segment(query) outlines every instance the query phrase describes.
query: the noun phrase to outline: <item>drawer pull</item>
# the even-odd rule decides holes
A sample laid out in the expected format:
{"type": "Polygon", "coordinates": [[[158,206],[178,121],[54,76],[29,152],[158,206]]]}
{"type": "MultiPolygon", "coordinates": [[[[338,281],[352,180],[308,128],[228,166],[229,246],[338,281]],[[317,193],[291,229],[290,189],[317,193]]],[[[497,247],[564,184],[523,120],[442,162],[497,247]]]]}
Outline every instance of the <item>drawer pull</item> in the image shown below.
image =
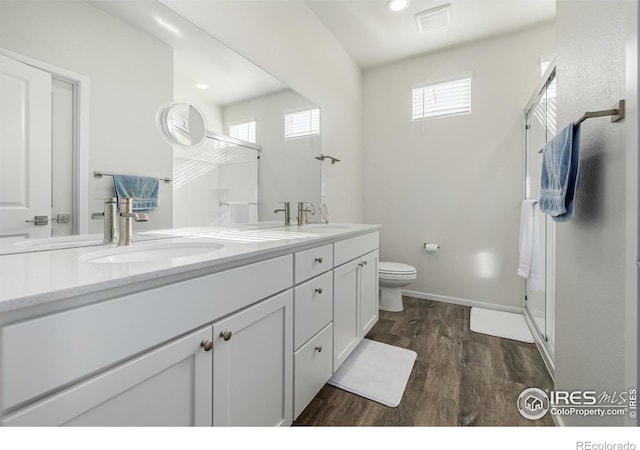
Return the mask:
{"type": "Polygon", "coordinates": [[[321,346],[317,346],[316,345],[315,350],[319,352],[319,353],[322,352],[322,348],[324,347],[321,346]]]}
{"type": "Polygon", "coordinates": [[[322,294],[323,291],[322,288],[316,288],[315,291],[316,293],[321,294],[322,294]]]}
{"type": "Polygon", "coordinates": [[[225,341],[229,341],[231,339],[232,335],[232,331],[228,330],[226,331],[224,331],[220,332],[220,337],[222,337],[225,341]]]}
{"type": "Polygon", "coordinates": [[[323,258],[321,257],[317,257],[319,258],[315,258],[315,262],[321,263],[323,262],[323,258]]]}
{"type": "Polygon", "coordinates": [[[208,352],[208,351],[212,350],[212,349],[214,345],[213,341],[209,340],[203,340],[200,345],[204,350],[208,352]]]}

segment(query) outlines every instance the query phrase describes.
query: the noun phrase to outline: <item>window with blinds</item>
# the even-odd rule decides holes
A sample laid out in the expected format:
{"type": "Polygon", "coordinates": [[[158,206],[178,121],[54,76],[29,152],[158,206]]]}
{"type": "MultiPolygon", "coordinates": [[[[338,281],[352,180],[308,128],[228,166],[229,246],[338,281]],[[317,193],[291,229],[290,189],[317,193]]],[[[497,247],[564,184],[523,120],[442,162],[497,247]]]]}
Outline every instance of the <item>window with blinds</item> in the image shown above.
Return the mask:
{"type": "Polygon", "coordinates": [[[412,117],[413,121],[433,118],[467,114],[471,112],[471,76],[435,84],[417,86],[412,89],[413,102],[412,117]]]}
{"type": "Polygon", "coordinates": [[[319,108],[284,114],[284,138],[289,139],[320,134],[320,112],[319,108]]]}
{"type": "Polygon", "coordinates": [[[248,121],[250,122],[236,123],[238,124],[229,125],[229,136],[235,138],[243,140],[249,142],[256,143],[256,121],[248,121]]]}

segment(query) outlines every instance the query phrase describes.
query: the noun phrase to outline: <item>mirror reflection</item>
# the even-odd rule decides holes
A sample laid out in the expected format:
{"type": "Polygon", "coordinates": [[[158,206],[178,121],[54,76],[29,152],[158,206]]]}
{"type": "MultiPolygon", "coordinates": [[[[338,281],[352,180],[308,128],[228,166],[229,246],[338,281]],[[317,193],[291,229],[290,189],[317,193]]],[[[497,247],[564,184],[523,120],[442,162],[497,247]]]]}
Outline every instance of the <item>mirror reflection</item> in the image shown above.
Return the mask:
{"type": "Polygon", "coordinates": [[[314,158],[322,153],[320,111],[317,106],[156,1],[33,1],[0,3],[0,95],[7,100],[0,109],[0,159],[0,245],[4,251],[33,251],[53,235],[58,249],[70,242],[93,245],[93,240],[71,235],[102,234],[103,224],[99,219],[91,220],[92,213],[103,212],[103,199],[114,195],[113,178],[93,173],[134,175],[172,180],[159,183],[158,207],[148,212],[149,222],[137,224],[137,231],[190,226],[228,225],[283,220],[273,212],[281,201],[320,203],[320,162],[314,158]],[[168,131],[176,140],[165,142],[154,121],[160,106],[186,100],[203,113],[203,122],[190,122],[189,139],[176,128],[168,131]],[[207,130],[221,139],[205,139],[207,130]]]}

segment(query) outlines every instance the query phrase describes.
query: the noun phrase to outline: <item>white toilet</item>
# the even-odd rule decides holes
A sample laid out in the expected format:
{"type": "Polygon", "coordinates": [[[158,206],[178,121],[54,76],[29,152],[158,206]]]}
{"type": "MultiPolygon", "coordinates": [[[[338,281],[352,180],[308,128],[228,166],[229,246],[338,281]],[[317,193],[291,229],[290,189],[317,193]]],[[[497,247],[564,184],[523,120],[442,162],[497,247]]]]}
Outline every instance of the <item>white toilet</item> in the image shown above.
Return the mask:
{"type": "Polygon", "coordinates": [[[417,272],[415,268],[409,265],[395,262],[379,262],[378,268],[380,295],[380,309],[385,311],[398,312],[403,310],[403,306],[401,290],[415,280],[417,276],[417,272]]]}

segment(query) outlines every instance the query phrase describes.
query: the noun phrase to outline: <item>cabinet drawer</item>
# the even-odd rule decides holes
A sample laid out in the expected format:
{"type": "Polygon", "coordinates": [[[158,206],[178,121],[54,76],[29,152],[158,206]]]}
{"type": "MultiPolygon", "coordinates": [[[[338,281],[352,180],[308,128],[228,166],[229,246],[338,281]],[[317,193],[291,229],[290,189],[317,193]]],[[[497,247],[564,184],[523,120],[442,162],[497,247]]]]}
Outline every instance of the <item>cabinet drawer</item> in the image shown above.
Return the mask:
{"type": "Polygon", "coordinates": [[[298,417],[301,413],[332,375],[333,344],[332,340],[333,332],[333,325],[331,323],[300,349],[294,353],[294,419],[298,417]]]}
{"type": "Polygon", "coordinates": [[[0,330],[0,365],[2,372],[0,379],[0,409],[9,408],[72,382],[229,314],[292,286],[292,256],[289,255],[129,295],[87,306],[15,324],[0,330]]]}
{"type": "Polygon", "coordinates": [[[332,321],[333,313],[333,277],[331,272],[327,272],[296,287],[294,291],[295,298],[294,303],[294,347],[296,349],[332,321]]]}
{"type": "Polygon", "coordinates": [[[297,284],[329,270],[333,267],[333,243],[308,250],[295,253],[295,283],[297,284]]]}
{"type": "Polygon", "coordinates": [[[339,241],[334,244],[334,262],[335,266],[340,265],[359,257],[374,250],[378,249],[379,245],[379,232],[374,232],[352,238],[339,241]]]}

